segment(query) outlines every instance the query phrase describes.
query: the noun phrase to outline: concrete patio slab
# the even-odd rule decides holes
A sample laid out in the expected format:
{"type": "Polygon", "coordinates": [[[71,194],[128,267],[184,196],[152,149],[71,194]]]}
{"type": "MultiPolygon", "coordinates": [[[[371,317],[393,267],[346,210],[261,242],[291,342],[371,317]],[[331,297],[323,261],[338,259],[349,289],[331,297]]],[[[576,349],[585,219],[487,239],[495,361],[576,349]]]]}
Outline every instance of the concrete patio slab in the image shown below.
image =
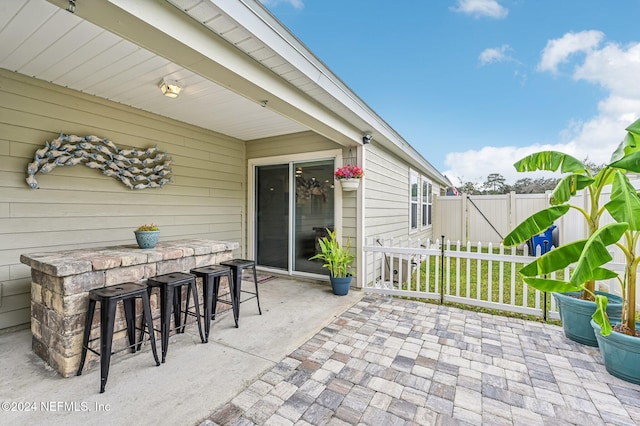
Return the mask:
{"type": "Polygon", "coordinates": [[[221,315],[213,322],[208,344],[201,344],[196,326],[190,326],[185,334],[171,337],[166,363],[156,368],[148,345],[140,353],[115,356],[112,360],[106,392],[99,395],[100,371],[96,365],[78,377],[62,378],[31,351],[31,331],[25,330],[0,336],[0,423],[18,425],[52,425],[133,424],[140,425],[171,424],[195,424],[245,389],[265,372],[270,369],[364,296],[362,292],[352,291],[345,297],[334,296],[328,283],[284,278],[276,278],[259,285],[263,316],[258,315],[255,299],[241,305],[240,328],[235,329],[230,312],[221,315]]]}

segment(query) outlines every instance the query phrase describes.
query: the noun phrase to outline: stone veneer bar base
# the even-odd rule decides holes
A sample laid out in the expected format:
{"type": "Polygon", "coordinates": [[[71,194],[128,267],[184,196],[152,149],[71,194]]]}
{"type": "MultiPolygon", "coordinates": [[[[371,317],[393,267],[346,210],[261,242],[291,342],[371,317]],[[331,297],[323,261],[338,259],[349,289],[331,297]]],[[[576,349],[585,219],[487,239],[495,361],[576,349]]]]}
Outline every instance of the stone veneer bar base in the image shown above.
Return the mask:
{"type": "MultiPolygon", "coordinates": [[[[239,243],[197,239],[191,239],[158,243],[154,249],[140,249],[135,245],[23,254],[20,259],[22,263],[31,267],[32,282],[31,293],[31,317],[32,347],[34,352],[64,377],[75,375],[79,364],[84,326],[88,303],[88,292],[93,289],[129,282],[146,283],[146,278],[173,272],[188,272],[192,268],[213,265],[232,258],[233,250],[239,247],[239,243]]],[[[127,346],[125,331],[114,334],[114,350],[127,346]]],[[[151,300],[153,317],[159,315],[158,296],[154,291],[151,300]]],[[[96,311],[92,328],[92,338],[98,335],[100,316],[96,311]]],[[[119,305],[115,329],[121,329],[124,325],[124,315],[119,305]]],[[[137,309],[139,327],[142,309],[138,304],[137,309]]],[[[95,363],[97,355],[87,360],[95,363]]],[[[198,279],[199,289],[202,283],[198,279]]]]}

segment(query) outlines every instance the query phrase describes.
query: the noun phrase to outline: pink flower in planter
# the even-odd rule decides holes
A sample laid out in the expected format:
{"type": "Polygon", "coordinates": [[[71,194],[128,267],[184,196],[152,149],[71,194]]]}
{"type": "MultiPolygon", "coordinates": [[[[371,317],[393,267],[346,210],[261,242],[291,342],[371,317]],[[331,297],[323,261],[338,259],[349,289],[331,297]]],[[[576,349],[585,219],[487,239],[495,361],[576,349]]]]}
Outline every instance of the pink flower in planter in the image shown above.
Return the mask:
{"type": "Polygon", "coordinates": [[[360,167],[353,165],[346,165],[339,168],[335,171],[334,175],[336,179],[347,179],[354,178],[358,179],[363,177],[364,171],[360,167]]]}

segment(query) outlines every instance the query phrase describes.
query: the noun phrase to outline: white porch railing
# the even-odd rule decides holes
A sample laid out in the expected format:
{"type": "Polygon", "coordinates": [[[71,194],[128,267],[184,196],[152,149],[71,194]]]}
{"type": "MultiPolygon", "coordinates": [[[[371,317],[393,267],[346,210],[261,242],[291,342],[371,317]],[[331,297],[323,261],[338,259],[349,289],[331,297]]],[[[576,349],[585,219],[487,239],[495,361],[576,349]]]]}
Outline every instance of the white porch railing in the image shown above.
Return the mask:
{"type": "MultiPolygon", "coordinates": [[[[443,246],[438,239],[434,242],[416,240],[398,241],[375,238],[366,241],[364,248],[365,282],[363,290],[367,292],[414,298],[438,300],[553,319],[560,319],[553,297],[530,287],[518,277],[518,270],[534,259],[528,255],[526,244],[524,250],[478,243],[462,246],[460,242],[453,244],[448,240],[443,246]]],[[[616,280],[597,283],[598,288],[620,294],[620,287],[616,280]]],[[[624,264],[610,263],[607,267],[619,272],[624,271],[624,264]]],[[[562,273],[569,274],[568,268],[562,273]]]]}

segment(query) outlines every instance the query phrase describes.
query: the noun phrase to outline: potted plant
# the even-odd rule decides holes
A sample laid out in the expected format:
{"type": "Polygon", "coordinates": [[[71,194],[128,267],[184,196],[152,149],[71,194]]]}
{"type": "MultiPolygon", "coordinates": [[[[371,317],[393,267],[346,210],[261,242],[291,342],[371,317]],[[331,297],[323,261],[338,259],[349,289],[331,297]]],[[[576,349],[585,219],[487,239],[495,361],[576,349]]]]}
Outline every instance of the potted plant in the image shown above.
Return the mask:
{"type": "Polygon", "coordinates": [[[359,167],[354,165],[346,165],[339,168],[335,171],[334,176],[341,184],[343,191],[353,191],[357,189],[359,185],[360,181],[364,174],[363,170],[359,167]]]}
{"type": "Polygon", "coordinates": [[[337,295],[347,295],[352,281],[352,276],[349,272],[354,257],[350,252],[350,238],[345,247],[341,247],[336,236],[337,231],[326,229],[327,235],[318,240],[320,252],[313,256],[309,260],[319,259],[325,262],[322,266],[328,268],[330,273],[330,277],[333,293],[337,295]]]}
{"type": "Polygon", "coordinates": [[[615,244],[624,252],[626,262],[623,283],[623,303],[621,316],[612,317],[607,309],[608,300],[601,296],[596,296],[596,310],[591,321],[607,371],[611,374],[622,379],[633,383],[640,384],[640,337],[637,333],[636,312],[636,291],[637,271],[640,258],[637,254],[637,246],[640,235],[640,196],[624,175],[617,175],[613,183],[611,201],[605,206],[616,222],[627,226],[622,239],[615,244]]]}
{"type": "MultiPolygon", "coordinates": [[[[505,239],[504,244],[508,246],[518,245],[549,228],[559,218],[573,208],[586,219],[589,231],[588,236],[593,236],[599,228],[601,218],[606,209],[611,214],[611,210],[618,211],[624,209],[624,204],[607,204],[607,209],[600,206],[601,193],[605,186],[612,183],[624,171],[636,171],[640,169],[640,144],[636,144],[632,131],[640,129],[640,119],[626,129],[630,132],[613,154],[610,163],[593,176],[590,171],[582,162],[566,154],[553,151],[543,151],[528,156],[514,164],[518,171],[533,171],[540,170],[559,171],[569,174],[560,180],[552,194],[550,207],[534,214],[517,226],[505,239]],[[587,209],[568,203],[572,197],[581,189],[586,189],[589,205],[587,209]]],[[[622,308],[622,299],[609,293],[595,292],[595,279],[590,279],[578,286],[574,282],[572,286],[532,286],[544,291],[551,291],[558,305],[566,337],[575,341],[597,347],[598,342],[590,324],[590,319],[596,309],[595,299],[598,295],[609,299],[608,315],[621,316],[622,308]]],[[[541,269],[529,265],[521,270],[524,276],[531,278],[537,273],[541,275],[561,270],[570,264],[563,260],[555,264],[557,254],[540,258],[535,262],[541,269]],[[550,262],[543,266],[541,262],[550,262]],[[563,263],[564,267],[555,267],[563,263]]],[[[627,191],[620,194],[621,198],[628,195],[627,191]]],[[[525,282],[532,281],[525,278],[525,282]]],[[[578,260],[574,255],[573,260],[578,260]]]]}
{"type": "Polygon", "coordinates": [[[134,232],[138,246],[142,249],[147,249],[154,248],[158,241],[160,232],[158,226],[153,223],[149,225],[143,224],[136,230],[134,232]]]}

